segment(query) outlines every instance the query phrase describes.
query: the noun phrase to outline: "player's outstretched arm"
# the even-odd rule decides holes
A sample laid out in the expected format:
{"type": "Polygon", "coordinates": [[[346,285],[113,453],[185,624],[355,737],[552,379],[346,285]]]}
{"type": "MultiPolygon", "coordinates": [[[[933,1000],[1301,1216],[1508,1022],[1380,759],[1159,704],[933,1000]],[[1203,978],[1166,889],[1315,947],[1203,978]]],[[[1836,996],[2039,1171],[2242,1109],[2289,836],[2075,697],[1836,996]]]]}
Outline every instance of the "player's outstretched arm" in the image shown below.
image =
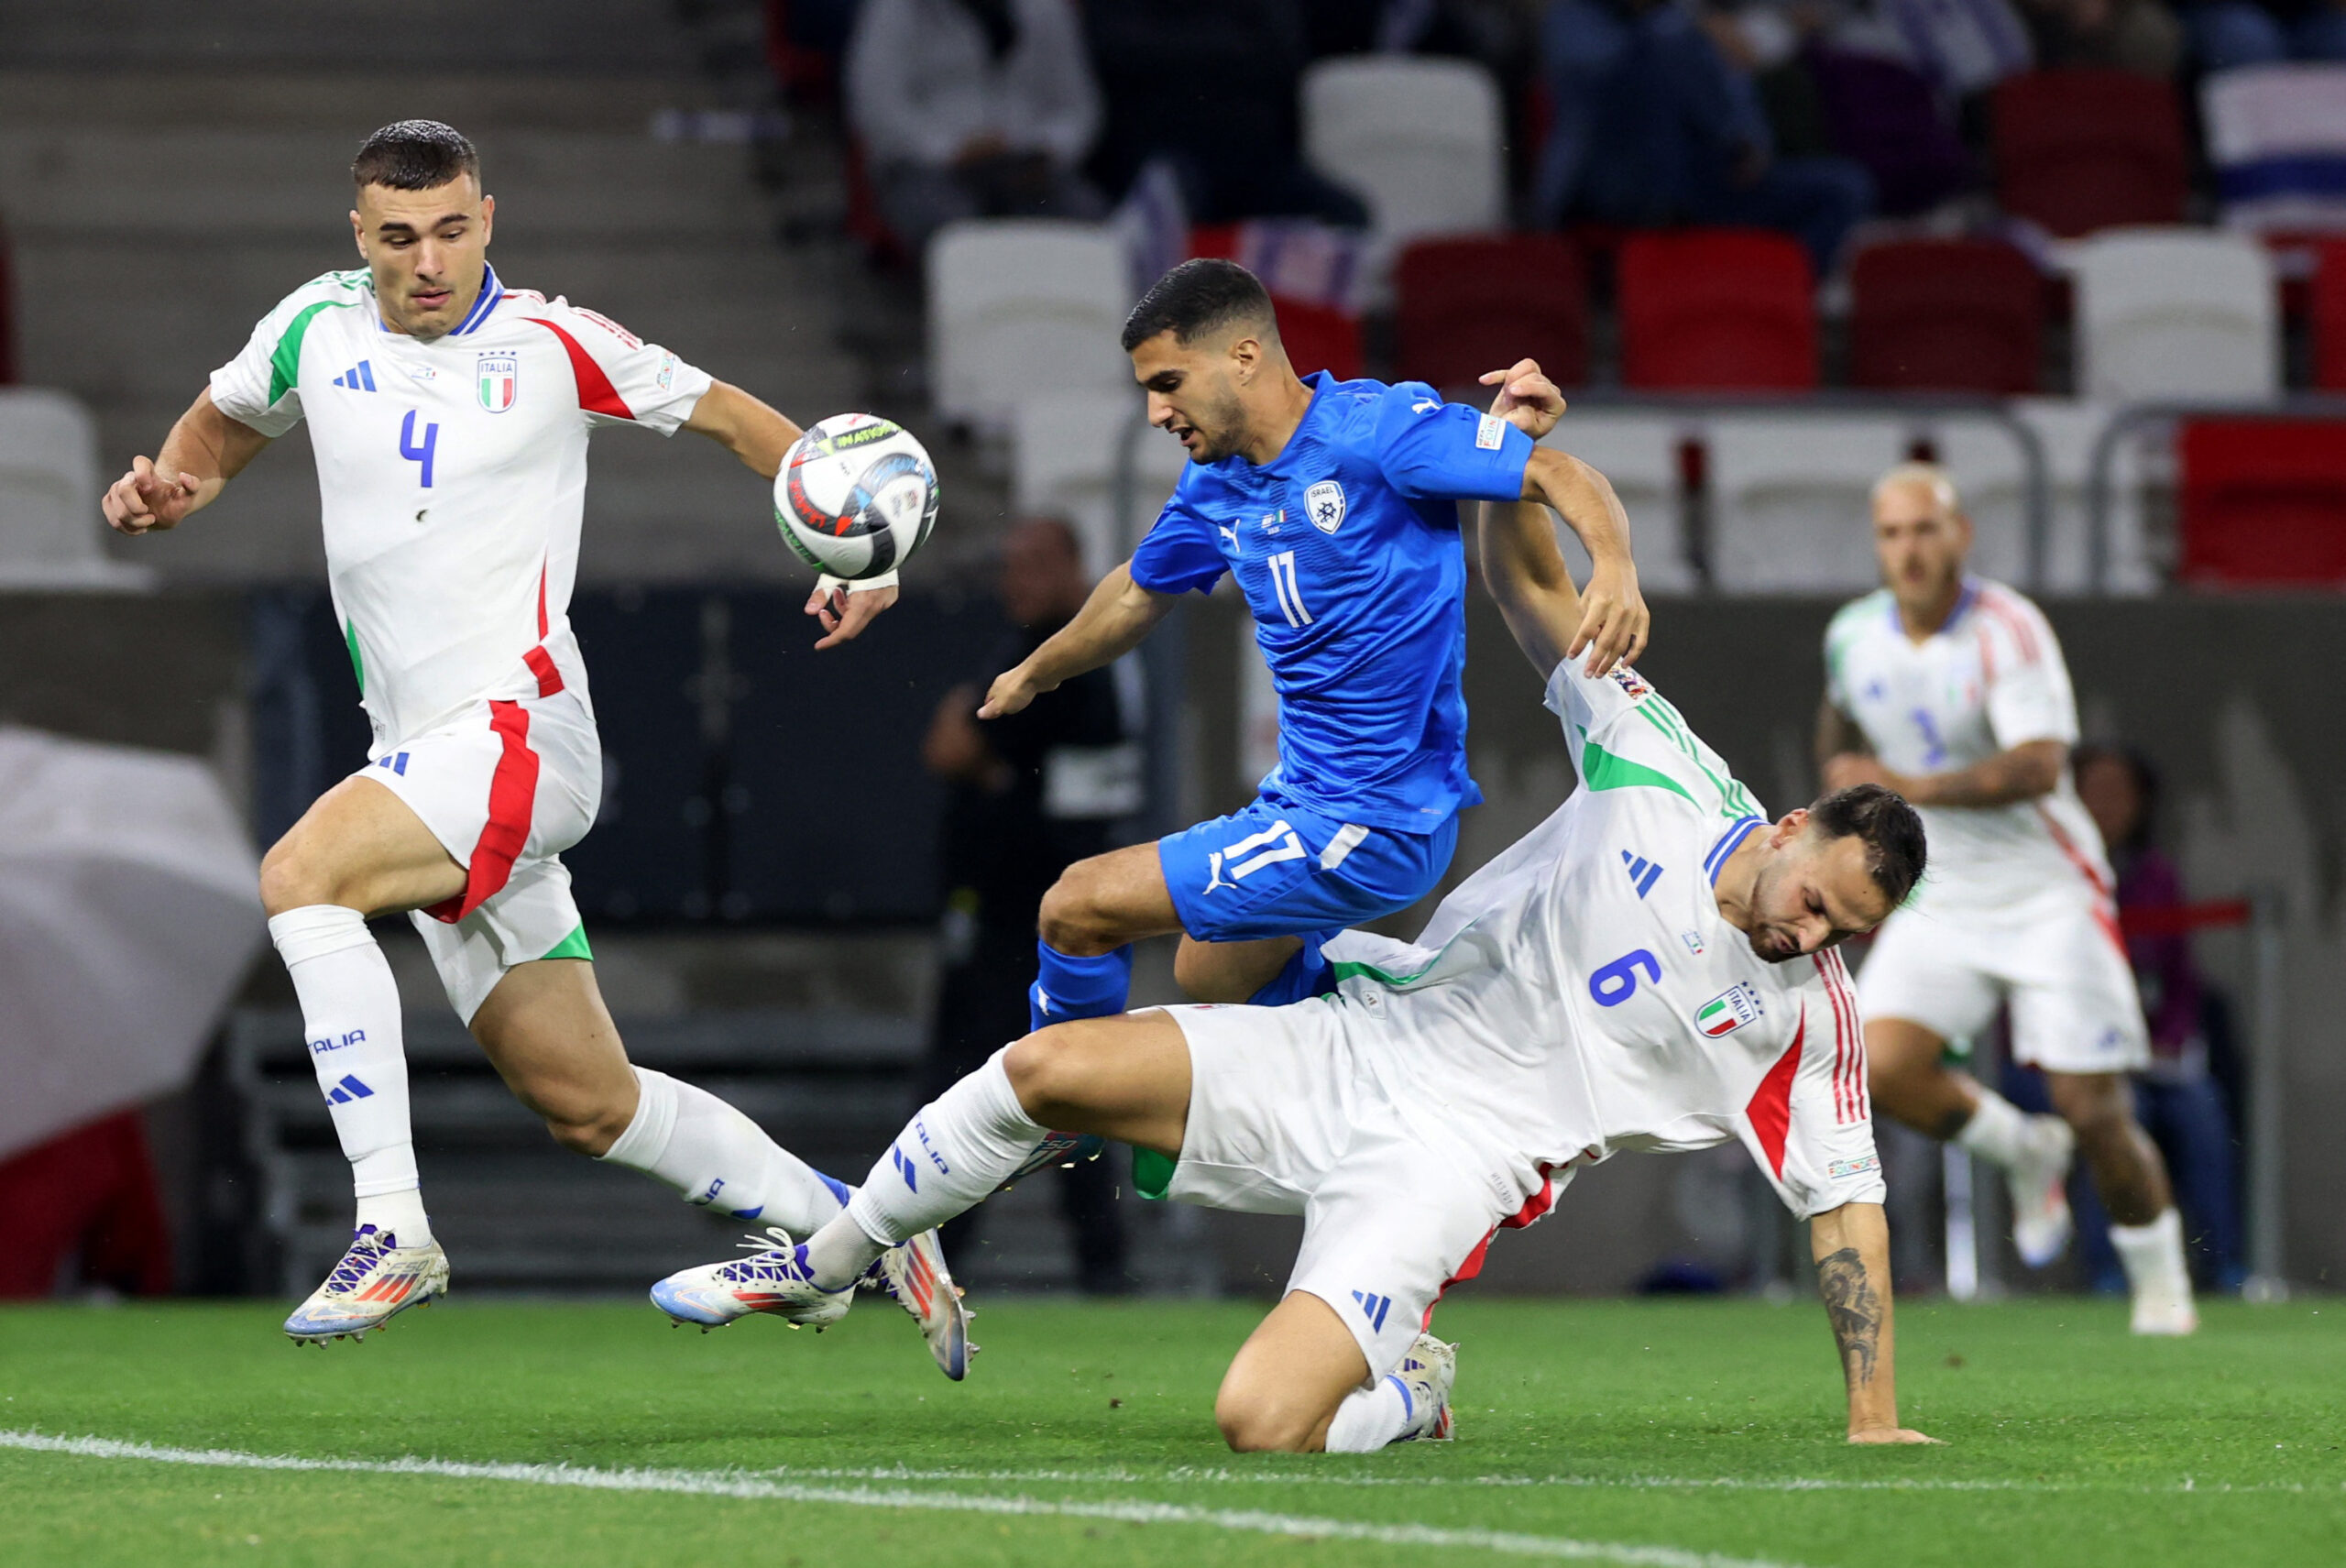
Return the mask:
{"type": "Polygon", "coordinates": [[[1880,1204],[1849,1203],[1815,1216],[1811,1222],[1812,1254],[1817,1266],[1819,1287],[1845,1371],[1848,1399],[1848,1440],[1854,1443],[1928,1443],[1939,1441],[1899,1425],[1894,1387],[1892,1310],[1886,1218],[1880,1204]]]}
{"type": "Polygon", "coordinates": [[[1053,690],[1068,679],[1109,663],[1139,644],[1173,607],[1176,596],[1155,593],[1134,583],[1128,563],[1109,573],[1095,587],[1079,614],[1019,665],[995,677],[977,717],[990,719],[1022,711],[1039,694],[1053,690]]]}
{"type": "Polygon", "coordinates": [[[270,438],[228,416],[214,405],[207,387],[176,422],[156,457],[136,456],[129,471],[115,482],[102,497],[102,510],[112,528],[130,535],[170,530],[213,501],[231,480],[269,444],[270,438]]]}

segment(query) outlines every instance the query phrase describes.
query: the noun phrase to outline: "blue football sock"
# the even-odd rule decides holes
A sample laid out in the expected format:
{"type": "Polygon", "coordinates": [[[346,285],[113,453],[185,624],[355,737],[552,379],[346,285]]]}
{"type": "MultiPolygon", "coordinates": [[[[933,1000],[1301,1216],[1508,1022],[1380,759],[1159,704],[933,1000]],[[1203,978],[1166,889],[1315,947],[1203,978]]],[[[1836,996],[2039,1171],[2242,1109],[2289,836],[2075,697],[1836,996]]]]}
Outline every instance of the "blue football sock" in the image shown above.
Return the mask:
{"type": "Polygon", "coordinates": [[[1274,979],[1248,998],[1250,1005],[1273,1006],[1285,1005],[1334,990],[1334,972],[1321,952],[1321,943],[1338,934],[1332,930],[1302,933],[1303,947],[1289,959],[1274,979]]]}
{"type": "Polygon", "coordinates": [[[1134,951],[1129,944],[1098,957],[1075,957],[1060,952],[1047,942],[1037,940],[1038,978],[1029,991],[1030,1025],[1034,1030],[1076,1019],[1111,1015],[1124,1012],[1128,999],[1134,951]]]}

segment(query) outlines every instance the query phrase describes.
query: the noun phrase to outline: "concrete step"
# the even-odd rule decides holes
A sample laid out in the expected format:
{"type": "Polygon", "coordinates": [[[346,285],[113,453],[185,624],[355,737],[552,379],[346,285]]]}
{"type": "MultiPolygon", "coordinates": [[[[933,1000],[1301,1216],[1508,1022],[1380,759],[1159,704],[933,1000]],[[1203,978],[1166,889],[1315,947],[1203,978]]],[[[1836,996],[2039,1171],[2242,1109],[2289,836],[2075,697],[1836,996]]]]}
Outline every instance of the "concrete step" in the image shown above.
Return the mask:
{"type": "MultiPolygon", "coordinates": [[[[400,118],[441,118],[483,144],[516,127],[547,132],[597,131],[641,134],[662,108],[700,109],[722,106],[715,91],[696,76],[645,74],[645,61],[629,61],[620,73],[572,75],[403,72],[186,69],[27,70],[12,51],[10,69],[0,70],[0,126],[53,128],[62,126],[141,129],[188,126],[214,129],[296,128],[334,138],[346,159],[370,131],[400,118]]],[[[14,8],[12,0],[0,0],[0,16],[14,8]]]]}
{"type": "Polygon", "coordinates": [[[472,0],[364,0],[326,6],[306,0],[236,0],[236,4],[192,5],[148,0],[0,0],[0,28],[13,65],[93,71],[117,67],[214,71],[272,67],[332,71],[352,69],[443,71],[455,59],[473,71],[688,74],[696,64],[668,0],[508,0],[488,6],[472,0]]]}

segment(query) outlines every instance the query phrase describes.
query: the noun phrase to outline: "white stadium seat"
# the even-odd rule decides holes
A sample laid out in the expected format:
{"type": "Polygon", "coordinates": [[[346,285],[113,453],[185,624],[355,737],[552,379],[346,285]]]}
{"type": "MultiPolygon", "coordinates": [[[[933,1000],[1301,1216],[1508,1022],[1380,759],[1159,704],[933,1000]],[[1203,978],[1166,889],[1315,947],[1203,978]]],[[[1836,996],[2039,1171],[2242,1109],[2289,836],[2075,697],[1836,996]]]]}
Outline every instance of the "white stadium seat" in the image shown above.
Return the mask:
{"type": "MultiPolygon", "coordinates": [[[[1694,592],[1697,585],[1684,551],[1681,520],[1683,494],[1677,453],[1688,422],[1668,413],[1600,411],[1571,411],[1540,444],[1569,453],[1605,473],[1619,498],[1629,519],[1632,549],[1643,591],[1665,594],[1694,592]]],[[[1559,533],[1576,580],[1586,581],[1587,557],[1568,529],[1559,533]]]]}
{"type": "Polygon", "coordinates": [[[2077,277],[2078,386],[2087,398],[2114,402],[2172,400],[2251,400],[2270,399],[2280,391],[2277,308],[2272,262],[2261,244],[2244,236],[2179,227],[2113,229],[2075,245],[2067,257],[2077,277]]]}
{"type": "Polygon", "coordinates": [[[1021,514],[1062,516],[1074,527],[1082,543],[1086,566],[1096,577],[1124,560],[1170,494],[1188,458],[1178,443],[1162,432],[1146,429],[1133,437],[1135,481],[1129,517],[1114,517],[1117,444],[1144,411],[1141,397],[1129,391],[1120,396],[1059,393],[1026,399],[1015,411],[1013,446],[1013,504],[1021,514]]]}
{"type": "Polygon", "coordinates": [[[138,589],[153,587],[153,573],[146,567],[109,560],[104,552],[95,424],[86,408],[68,394],[45,389],[0,389],[0,586],[18,587],[138,589]]]}
{"type": "Polygon", "coordinates": [[[2290,63],[2251,67],[2212,73],[2202,79],[2201,97],[2209,153],[2226,225],[2256,232],[2346,229],[2346,63],[2290,63]]]}
{"type": "Polygon", "coordinates": [[[1316,62],[1305,74],[1301,91],[1302,136],[1307,159],[1320,172],[1357,192],[1368,205],[1377,247],[1387,258],[1403,243],[1420,236],[1497,229],[1504,222],[1502,111],[1499,90],[1485,68],[1461,60],[1378,55],[1347,57],[1316,62]]]}
{"type": "MultiPolygon", "coordinates": [[[[2026,497],[2024,463],[2008,433],[1983,421],[1949,421],[1935,433],[1940,458],[1952,474],[1976,529],[1972,570],[2030,592],[2026,565],[2026,497]]],[[[2092,447],[2114,411],[2107,406],[2053,398],[2022,398],[2010,400],[2008,409],[2036,435],[2046,461],[2050,510],[2045,589],[2050,593],[2088,592],[2087,494],[2092,447]]],[[[2113,464],[2108,555],[2102,592],[2136,594],[2154,591],[2160,578],[2150,560],[2143,531],[2139,442],[2123,442],[2113,464]]]]}
{"type": "Polygon", "coordinates": [[[1882,472],[1906,456],[1917,428],[1912,417],[1850,415],[1837,418],[1721,414],[1708,419],[1713,586],[1723,593],[1851,593],[1868,590],[1879,583],[1869,531],[1871,488],[1882,472]]]}
{"type": "Polygon", "coordinates": [[[992,436],[1008,433],[1017,407],[1038,393],[1124,392],[1131,387],[1131,366],[1119,348],[1119,334],[1134,300],[1125,246],[1109,225],[1046,219],[959,222],[939,231],[927,250],[926,280],[932,399],[939,412],[992,436]]]}

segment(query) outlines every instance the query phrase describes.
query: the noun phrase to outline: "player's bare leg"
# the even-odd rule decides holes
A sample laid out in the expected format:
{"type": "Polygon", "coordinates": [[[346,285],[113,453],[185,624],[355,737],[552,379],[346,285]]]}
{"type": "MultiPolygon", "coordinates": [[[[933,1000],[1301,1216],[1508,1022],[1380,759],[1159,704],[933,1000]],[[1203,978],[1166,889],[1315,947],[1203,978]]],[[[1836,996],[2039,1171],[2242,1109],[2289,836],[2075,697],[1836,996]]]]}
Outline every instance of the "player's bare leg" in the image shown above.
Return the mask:
{"type": "Polygon", "coordinates": [[[2162,1156],[2134,1117],[2131,1084],[2121,1074],[2045,1074],[2053,1102],[2074,1132],[2111,1222],[2110,1235],[2132,1286],[2134,1332],[2154,1334],[2187,1334],[2197,1327],[2181,1229],[2162,1156]]]}
{"type": "Polygon", "coordinates": [[[1300,937],[1280,937],[1246,941],[1204,942],[1184,934],[1176,955],[1175,978],[1184,993],[1198,1002],[1244,1003],[1272,982],[1303,945],[1300,937]]]}
{"type": "Polygon", "coordinates": [[[1873,1106],[1909,1126],[1940,1141],[1956,1143],[2004,1171],[2014,1208],[2014,1242],[2024,1262],[2034,1267],[2047,1265],[2065,1249],[2073,1227],[2065,1186],[2075,1138],[2060,1117],[2027,1114],[1967,1074],[1952,1070],[1944,1065],[1945,1038],[1909,1018],[1869,1018],[1864,1030],[1873,1106]]]}
{"type": "Polygon", "coordinates": [[[1368,1382],[1371,1371],[1356,1340],[1334,1309],[1316,1296],[1300,1290],[1289,1292],[1249,1337],[1228,1368],[1216,1398],[1214,1419],[1230,1448],[1241,1452],[1317,1452],[1326,1448],[1330,1426],[1345,1398],[1368,1382]]]}
{"type": "Polygon", "coordinates": [[[263,859],[260,890],[273,940],[286,963],[302,1008],[306,1042],[341,1145],[353,1168],[356,1211],[352,1245],[321,1288],[287,1321],[296,1343],[357,1336],[445,1290],[448,1268],[422,1207],[410,1127],[407,1075],[398,991],[387,961],[367,925],[367,913],[436,902],[463,891],[465,872],[398,795],[370,780],[352,777],[323,795],[263,859]]]}

